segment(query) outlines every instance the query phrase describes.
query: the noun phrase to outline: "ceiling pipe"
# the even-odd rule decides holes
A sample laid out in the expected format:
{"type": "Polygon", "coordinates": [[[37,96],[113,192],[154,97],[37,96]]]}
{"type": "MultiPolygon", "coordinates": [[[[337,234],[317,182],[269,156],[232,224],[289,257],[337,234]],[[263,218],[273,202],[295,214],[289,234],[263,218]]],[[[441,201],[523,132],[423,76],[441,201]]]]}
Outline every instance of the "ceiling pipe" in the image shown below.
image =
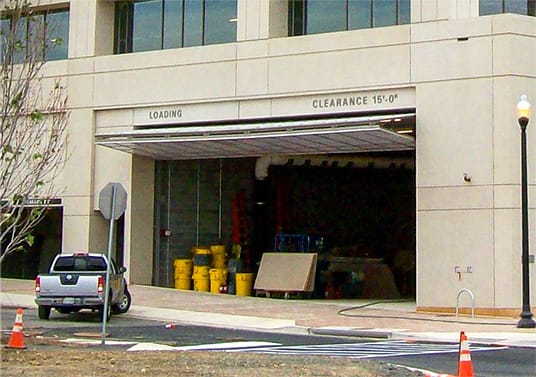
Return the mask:
{"type": "Polygon", "coordinates": [[[289,160],[288,156],[271,155],[267,156],[262,156],[257,158],[255,168],[255,175],[257,180],[265,180],[268,176],[268,169],[270,165],[282,165],[286,164],[289,160]]]}

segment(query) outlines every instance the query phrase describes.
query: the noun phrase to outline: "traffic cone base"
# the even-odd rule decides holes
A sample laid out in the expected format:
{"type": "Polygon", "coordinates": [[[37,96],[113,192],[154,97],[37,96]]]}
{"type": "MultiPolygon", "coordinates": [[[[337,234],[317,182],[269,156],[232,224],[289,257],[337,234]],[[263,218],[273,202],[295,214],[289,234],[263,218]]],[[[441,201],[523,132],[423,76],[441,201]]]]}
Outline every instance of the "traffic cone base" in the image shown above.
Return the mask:
{"type": "Polygon", "coordinates": [[[18,308],[16,316],[15,321],[9,341],[5,348],[12,349],[26,349],[26,346],[24,345],[23,332],[22,309],[18,308]]]}
{"type": "Polygon", "coordinates": [[[460,335],[459,351],[458,368],[458,374],[459,375],[455,376],[448,374],[425,373],[425,377],[474,377],[473,367],[470,353],[468,340],[464,332],[461,332],[460,335]]]}

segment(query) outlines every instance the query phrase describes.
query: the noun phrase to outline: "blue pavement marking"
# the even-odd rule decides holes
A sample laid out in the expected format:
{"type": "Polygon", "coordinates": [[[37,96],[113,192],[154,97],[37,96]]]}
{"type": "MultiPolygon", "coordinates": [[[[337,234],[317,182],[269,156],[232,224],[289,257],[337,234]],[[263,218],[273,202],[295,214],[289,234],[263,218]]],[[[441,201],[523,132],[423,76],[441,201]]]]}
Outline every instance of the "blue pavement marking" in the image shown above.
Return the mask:
{"type": "MultiPolygon", "coordinates": [[[[281,346],[259,347],[254,349],[240,348],[225,350],[227,352],[248,352],[274,354],[299,355],[322,356],[333,356],[366,359],[364,358],[375,358],[429,354],[452,353],[459,353],[459,345],[455,344],[418,343],[401,341],[384,341],[382,342],[354,343],[340,344],[309,345],[293,346],[281,346]]],[[[504,346],[477,345],[473,345],[469,348],[471,352],[484,351],[492,351],[509,348],[504,346]]]]}

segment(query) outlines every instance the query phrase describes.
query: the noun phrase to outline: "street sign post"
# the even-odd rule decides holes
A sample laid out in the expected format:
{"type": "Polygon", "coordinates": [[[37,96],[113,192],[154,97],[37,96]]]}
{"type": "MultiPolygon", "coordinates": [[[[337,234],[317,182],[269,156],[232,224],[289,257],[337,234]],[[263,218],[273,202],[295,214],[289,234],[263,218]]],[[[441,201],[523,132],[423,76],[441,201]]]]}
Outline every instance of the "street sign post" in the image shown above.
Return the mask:
{"type": "Polygon", "coordinates": [[[99,208],[104,218],[110,221],[107,256],[108,260],[106,275],[105,292],[105,300],[102,312],[102,323],[101,344],[105,345],[106,329],[106,325],[109,307],[109,292],[110,276],[111,254],[113,239],[115,221],[126,211],[127,195],[126,191],[120,183],[114,183],[110,182],[99,192],[99,208]]]}

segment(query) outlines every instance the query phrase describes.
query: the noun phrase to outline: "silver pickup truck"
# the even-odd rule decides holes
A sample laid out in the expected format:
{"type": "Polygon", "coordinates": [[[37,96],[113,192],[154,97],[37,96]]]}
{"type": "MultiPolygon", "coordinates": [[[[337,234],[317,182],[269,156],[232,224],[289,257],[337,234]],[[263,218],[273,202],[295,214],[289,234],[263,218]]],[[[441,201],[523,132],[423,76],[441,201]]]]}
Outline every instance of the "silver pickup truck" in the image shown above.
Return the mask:
{"type": "Polygon", "coordinates": [[[93,253],[74,253],[70,254],[58,254],[52,262],[48,274],[39,274],[35,281],[35,301],[38,306],[38,315],[40,319],[49,319],[52,307],[64,315],[86,309],[98,310],[102,320],[105,314],[108,320],[111,314],[121,314],[128,311],[132,300],[124,277],[125,267],[117,268],[113,259],[110,267],[109,302],[108,308],[104,308],[105,300],[106,275],[108,259],[105,255],[93,253]]]}

